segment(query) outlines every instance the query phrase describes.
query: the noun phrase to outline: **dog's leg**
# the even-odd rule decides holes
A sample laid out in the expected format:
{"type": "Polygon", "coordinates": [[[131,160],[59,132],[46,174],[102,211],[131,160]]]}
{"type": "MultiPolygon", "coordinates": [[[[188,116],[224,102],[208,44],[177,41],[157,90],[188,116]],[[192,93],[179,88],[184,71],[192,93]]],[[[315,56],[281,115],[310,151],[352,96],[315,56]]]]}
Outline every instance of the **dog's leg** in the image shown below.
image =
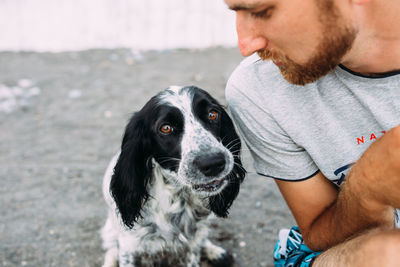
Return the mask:
{"type": "Polygon", "coordinates": [[[119,253],[119,267],[134,267],[135,265],[135,258],[132,252],[125,252],[120,250],[119,253]]]}
{"type": "Polygon", "coordinates": [[[117,267],[118,265],[118,233],[114,226],[113,222],[112,221],[112,217],[109,215],[106,222],[104,226],[101,230],[101,235],[103,242],[103,247],[106,251],[105,257],[104,260],[103,267],[117,267]]]}
{"type": "Polygon", "coordinates": [[[203,249],[203,254],[210,263],[212,266],[225,267],[232,266],[234,261],[233,257],[224,249],[218,246],[214,245],[211,241],[207,239],[204,244],[203,249]]]}
{"type": "Polygon", "coordinates": [[[133,267],[139,265],[140,267],[140,258],[137,249],[141,249],[141,246],[138,242],[138,237],[130,230],[125,230],[127,231],[122,231],[118,237],[118,241],[119,249],[118,253],[119,267],[133,267]]]}
{"type": "Polygon", "coordinates": [[[102,267],[118,267],[118,249],[116,248],[112,248],[108,250],[107,250],[105,255],[104,262],[102,267]]]}
{"type": "Polygon", "coordinates": [[[190,253],[192,254],[188,255],[188,261],[186,266],[189,267],[199,267],[200,265],[200,253],[190,253]]]}

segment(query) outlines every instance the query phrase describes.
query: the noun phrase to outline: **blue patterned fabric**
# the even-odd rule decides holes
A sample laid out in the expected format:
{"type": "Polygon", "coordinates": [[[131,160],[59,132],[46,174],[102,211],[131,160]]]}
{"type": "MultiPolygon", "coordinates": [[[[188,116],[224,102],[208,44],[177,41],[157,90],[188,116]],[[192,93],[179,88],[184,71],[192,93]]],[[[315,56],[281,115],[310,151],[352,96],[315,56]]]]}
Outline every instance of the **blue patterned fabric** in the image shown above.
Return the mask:
{"type": "Polygon", "coordinates": [[[274,255],[274,261],[275,267],[309,267],[316,256],[317,256],[322,252],[315,252],[311,250],[304,244],[303,239],[298,227],[296,225],[290,229],[282,229],[279,234],[279,239],[275,247],[273,257],[274,255]]]}

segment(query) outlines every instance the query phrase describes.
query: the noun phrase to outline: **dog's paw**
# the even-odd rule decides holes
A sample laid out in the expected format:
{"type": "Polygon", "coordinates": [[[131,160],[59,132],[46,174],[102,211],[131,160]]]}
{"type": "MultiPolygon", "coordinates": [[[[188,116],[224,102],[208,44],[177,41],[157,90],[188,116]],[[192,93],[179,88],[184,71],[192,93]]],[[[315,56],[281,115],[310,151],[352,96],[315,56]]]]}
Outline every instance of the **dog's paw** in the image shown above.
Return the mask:
{"type": "Polygon", "coordinates": [[[224,253],[219,255],[218,258],[214,259],[208,259],[209,262],[211,266],[218,267],[229,267],[233,266],[234,262],[234,259],[232,255],[225,251],[224,253]]]}
{"type": "Polygon", "coordinates": [[[202,258],[203,258],[209,262],[211,266],[220,267],[226,267],[233,266],[234,260],[233,256],[229,254],[226,250],[218,246],[214,245],[211,241],[207,240],[204,247],[203,246],[202,254],[202,258]]]}

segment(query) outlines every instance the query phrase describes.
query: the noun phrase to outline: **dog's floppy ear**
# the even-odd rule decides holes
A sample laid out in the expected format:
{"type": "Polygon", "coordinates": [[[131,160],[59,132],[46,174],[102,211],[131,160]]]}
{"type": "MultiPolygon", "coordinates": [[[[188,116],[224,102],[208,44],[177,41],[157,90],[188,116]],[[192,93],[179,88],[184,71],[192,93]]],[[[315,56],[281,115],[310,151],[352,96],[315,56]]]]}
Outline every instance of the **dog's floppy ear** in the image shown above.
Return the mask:
{"type": "Polygon", "coordinates": [[[237,196],[239,192],[241,182],[245,179],[246,171],[243,166],[240,158],[241,142],[239,137],[236,132],[232,121],[227,113],[223,111],[221,122],[221,136],[223,145],[229,149],[233,155],[234,159],[234,166],[232,171],[227,177],[229,183],[220,194],[210,197],[209,203],[209,207],[217,216],[221,217],[225,217],[229,214],[228,210],[237,196]]]}
{"type": "Polygon", "coordinates": [[[111,180],[110,187],[110,191],[115,201],[123,222],[127,227],[132,228],[134,223],[141,217],[141,210],[149,195],[147,191],[147,185],[151,175],[152,170],[150,138],[146,132],[145,120],[140,113],[136,113],[131,119],[126,128],[121,147],[121,153],[114,169],[114,173],[111,180]]]}

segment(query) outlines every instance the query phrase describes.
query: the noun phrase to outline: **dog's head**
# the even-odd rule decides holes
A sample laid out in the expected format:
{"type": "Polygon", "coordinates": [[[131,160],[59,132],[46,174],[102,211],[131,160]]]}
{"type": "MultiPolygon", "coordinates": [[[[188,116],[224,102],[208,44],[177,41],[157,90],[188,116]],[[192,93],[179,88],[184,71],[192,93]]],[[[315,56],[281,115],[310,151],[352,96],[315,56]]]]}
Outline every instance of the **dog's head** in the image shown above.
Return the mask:
{"type": "Polygon", "coordinates": [[[241,142],[236,132],[232,121],[221,105],[205,91],[196,87],[181,87],[173,86],[151,98],[141,110],[133,115],[126,128],[121,147],[121,153],[115,167],[111,182],[110,189],[124,223],[129,227],[141,216],[140,211],[149,196],[148,191],[148,183],[152,174],[153,159],[161,166],[163,175],[168,181],[177,186],[186,186],[201,196],[208,197],[209,207],[217,216],[226,217],[228,210],[239,191],[239,187],[245,176],[245,171],[242,165],[240,157],[241,142]]]}

